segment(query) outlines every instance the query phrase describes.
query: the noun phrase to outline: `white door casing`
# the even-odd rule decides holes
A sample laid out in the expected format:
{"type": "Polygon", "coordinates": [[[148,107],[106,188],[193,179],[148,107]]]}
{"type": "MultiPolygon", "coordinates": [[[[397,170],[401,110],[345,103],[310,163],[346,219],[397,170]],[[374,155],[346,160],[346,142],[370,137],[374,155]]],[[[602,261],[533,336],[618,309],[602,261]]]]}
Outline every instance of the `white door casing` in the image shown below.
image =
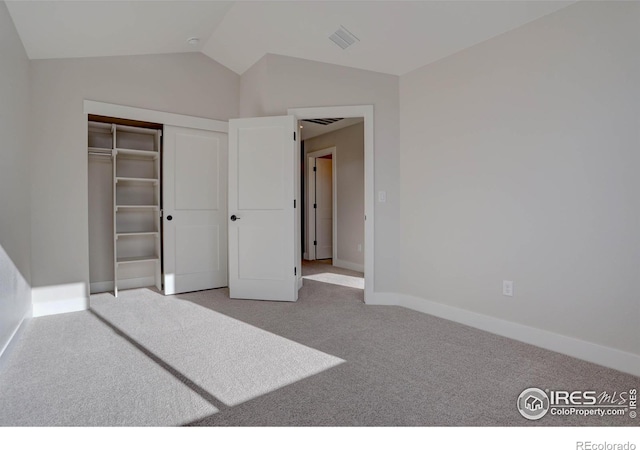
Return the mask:
{"type": "Polygon", "coordinates": [[[223,133],[171,126],[165,126],[163,164],[163,245],[164,291],[165,295],[222,287],[227,285],[227,135],[223,133]]]}
{"type": "Polygon", "coordinates": [[[298,172],[296,163],[299,159],[297,142],[294,138],[297,122],[294,116],[233,119],[229,121],[229,206],[228,217],[229,255],[229,286],[231,298],[290,301],[297,300],[298,273],[300,264],[296,256],[298,252],[295,244],[297,233],[295,228],[298,214],[296,180],[298,172]]]}

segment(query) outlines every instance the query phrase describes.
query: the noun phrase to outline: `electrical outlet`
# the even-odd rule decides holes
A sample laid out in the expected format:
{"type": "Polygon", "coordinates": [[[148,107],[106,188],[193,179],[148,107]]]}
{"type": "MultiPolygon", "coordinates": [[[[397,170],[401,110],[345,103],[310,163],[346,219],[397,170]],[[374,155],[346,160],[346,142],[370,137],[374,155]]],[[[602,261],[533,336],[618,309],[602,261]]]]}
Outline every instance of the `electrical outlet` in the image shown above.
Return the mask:
{"type": "Polygon", "coordinates": [[[508,296],[512,297],[514,292],[514,282],[512,281],[507,280],[503,280],[503,288],[502,292],[504,296],[508,296]]]}
{"type": "Polygon", "coordinates": [[[358,244],[357,246],[357,250],[358,252],[362,252],[362,244],[358,244]]]}

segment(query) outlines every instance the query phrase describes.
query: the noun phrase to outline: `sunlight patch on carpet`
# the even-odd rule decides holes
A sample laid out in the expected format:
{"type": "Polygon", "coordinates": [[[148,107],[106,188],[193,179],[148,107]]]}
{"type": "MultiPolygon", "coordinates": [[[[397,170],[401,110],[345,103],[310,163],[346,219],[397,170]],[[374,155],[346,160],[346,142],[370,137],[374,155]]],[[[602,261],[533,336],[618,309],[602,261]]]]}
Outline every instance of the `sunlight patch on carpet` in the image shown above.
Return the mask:
{"type": "Polygon", "coordinates": [[[0,426],[173,426],[192,421],[217,413],[218,409],[124,340],[115,335],[111,329],[87,312],[80,312],[32,319],[0,375],[0,426]]]}
{"type": "Polygon", "coordinates": [[[234,406],[321,372],[344,362],[343,360],[292,341],[196,304],[173,297],[165,297],[149,290],[141,289],[122,292],[117,300],[109,295],[92,296],[92,309],[121,330],[160,359],[227,406],[234,406]]]}
{"type": "Polygon", "coordinates": [[[318,274],[303,276],[303,278],[315,281],[337,285],[359,289],[364,289],[364,285],[365,283],[364,278],[345,275],[333,273],[322,273],[318,274]]]}

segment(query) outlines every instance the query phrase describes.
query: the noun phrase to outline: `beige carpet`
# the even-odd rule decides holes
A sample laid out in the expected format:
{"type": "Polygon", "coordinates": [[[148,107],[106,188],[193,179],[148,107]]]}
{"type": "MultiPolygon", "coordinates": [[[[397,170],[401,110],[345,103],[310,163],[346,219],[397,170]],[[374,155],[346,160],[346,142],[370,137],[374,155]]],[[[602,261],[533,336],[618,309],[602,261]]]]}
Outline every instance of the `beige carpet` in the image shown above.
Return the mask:
{"type": "Polygon", "coordinates": [[[107,294],[92,296],[92,311],[32,319],[0,372],[0,425],[275,425],[320,425],[343,426],[374,425],[548,425],[636,425],[640,422],[624,417],[547,417],[535,422],[522,418],[516,409],[516,399],[524,388],[624,391],[640,387],[639,378],[399,307],[365,306],[361,287],[360,274],[319,263],[304,265],[305,284],[296,303],[229,300],[226,288],[165,297],[149,289],[124,290],[118,300],[107,294]]]}

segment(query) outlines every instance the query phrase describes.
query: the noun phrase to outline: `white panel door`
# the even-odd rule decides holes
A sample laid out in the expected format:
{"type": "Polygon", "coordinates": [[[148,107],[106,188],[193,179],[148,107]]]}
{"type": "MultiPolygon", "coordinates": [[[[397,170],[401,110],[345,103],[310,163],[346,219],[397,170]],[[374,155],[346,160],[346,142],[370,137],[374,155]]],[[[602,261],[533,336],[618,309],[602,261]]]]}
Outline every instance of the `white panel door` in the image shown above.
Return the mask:
{"type": "Polygon", "coordinates": [[[165,126],[163,154],[163,256],[164,290],[165,295],[222,287],[227,285],[227,160],[228,154],[227,135],[223,133],[170,126],[165,126]]]}
{"type": "Polygon", "coordinates": [[[297,301],[297,267],[295,241],[297,234],[295,229],[297,193],[294,173],[298,174],[295,161],[299,158],[296,152],[297,144],[293,137],[296,130],[296,120],[294,116],[235,119],[229,121],[229,283],[231,298],[290,301],[297,301]]]}
{"type": "Polygon", "coordinates": [[[316,259],[328,259],[333,257],[333,194],[332,165],[332,159],[320,157],[316,159],[316,184],[315,188],[316,198],[316,206],[315,210],[316,216],[316,259]]]}

